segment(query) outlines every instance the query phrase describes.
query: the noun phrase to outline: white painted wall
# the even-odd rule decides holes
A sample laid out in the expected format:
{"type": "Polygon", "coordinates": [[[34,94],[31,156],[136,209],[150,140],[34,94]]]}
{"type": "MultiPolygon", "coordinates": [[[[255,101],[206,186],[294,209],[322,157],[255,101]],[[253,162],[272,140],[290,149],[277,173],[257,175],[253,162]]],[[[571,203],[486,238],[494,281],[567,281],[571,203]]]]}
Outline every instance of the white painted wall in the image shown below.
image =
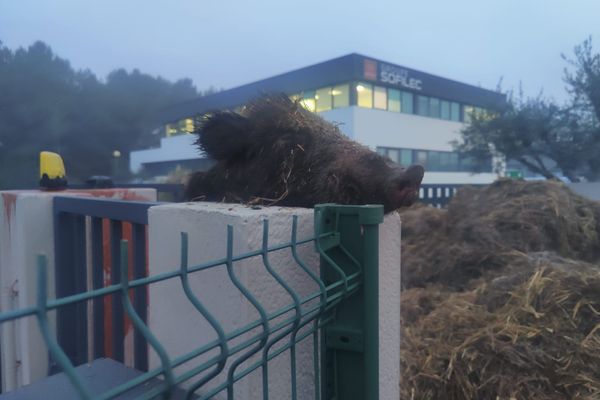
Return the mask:
{"type": "MultiPolygon", "coordinates": [[[[55,298],[54,263],[54,241],[52,199],[55,195],[66,196],[88,196],[128,200],[156,200],[156,191],[152,189],[102,189],[98,190],[72,190],[56,192],[30,191],[0,191],[0,313],[36,305],[36,271],[38,254],[46,254],[48,263],[48,298],[55,298]]],[[[0,324],[1,344],[2,380],[4,391],[9,391],[36,381],[46,376],[48,365],[47,348],[40,335],[36,319],[31,317],[0,324]]],[[[50,320],[53,325],[55,313],[49,313],[50,320]]]]}
{"type": "MultiPolygon", "coordinates": [[[[189,265],[195,265],[226,256],[226,225],[234,225],[234,255],[262,248],[262,220],[267,217],[270,222],[270,244],[276,244],[290,240],[292,216],[299,215],[299,239],[313,236],[313,209],[270,207],[257,210],[234,204],[195,203],[158,206],[150,209],[149,223],[150,274],[154,275],[178,268],[180,231],[188,232],[190,241],[189,265]]],[[[380,229],[380,399],[399,399],[400,256],[400,218],[396,213],[388,215],[380,229]]],[[[176,357],[216,338],[216,334],[185,297],[177,279],[150,286],[149,322],[150,328],[164,345],[171,357],[176,357]]],[[[233,285],[228,277],[224,265],[210,270],[198,272],[190,277],[190,282],[195,293],[228,332],[258,318],[258,313],[233,285]]],[[[291,303],[291,298],[266,271],[260,258],[256,257],[235,264],[234,268],[239,278],[270,312],[291,303]]],[[[272,266],[302,296],[319,290],[315,282],[292,261],[289,249],[270,255],[272,266]]],[[[290,368],[289,351],[269,362],[269,394],[272,399],[290,399],[290,368]]],[[[314,381],[312,360],[312,337],[298,344],[298,399],[313,399],[314,381]]],[[[260,368],[235,385],[235,398],[240,400],[261,398],[262,392],[262,376],[260,368]]],[[[311,244],[301,248],[301,256],[318,274],[318,258],[311,244]]],[[[207,357],[200,357],[178,370],[179,373],[201,363],[207,357]]],[[[156,354],[150,354],[150,368],[160,365],[156,354]]],[[[251,335],[259,333],[261,329],[255,329],[251,335]]],[[[294,314],[288,313],[284,317],[288,318],[294,314]]],[[[261,359],[255,356],[252,361],[261,359]]]]}
{"type": "Polygon", "coordinates": [[[195,159],[199,158],[203,155],[194,144],[197,135],[187,134],[161,138],[160,148],[132,151],[130,154],[130,170],[135,173],[141,169],[144,163],[169,161],[180,160],[195,159]]]}
{"type": "MultiPolygon", "coordinates": [[[[410,114],[396,113],[380,110],[352,106],[347,108],[337,109],[320,113],[322,117],[331,122],[338,123],[342,131],[350,137],[374,150],[379,146],[388,147],[445,151],[453,151],[451,141],[460,139],[459,131],[464,126],[462,123],[431,118],[410,114]]],[[[494,181],[499,177],[494,173],[485,173],[475,174],[468,172],[426,172],[423,180],[423,184],[487,184],[494,181]]]]}
{"type": "Polygon", "coordinates": [[[352,106],[354,120],[353,125],[356,140],[374,149],[378,146],[399,147],[415,149],[422,149],[442,151],[452,151],[451,141],[459,138],[459,132],[463,125],[462,123],[437,119],[410,114],[397,113],[380,110],[352,106]]]}

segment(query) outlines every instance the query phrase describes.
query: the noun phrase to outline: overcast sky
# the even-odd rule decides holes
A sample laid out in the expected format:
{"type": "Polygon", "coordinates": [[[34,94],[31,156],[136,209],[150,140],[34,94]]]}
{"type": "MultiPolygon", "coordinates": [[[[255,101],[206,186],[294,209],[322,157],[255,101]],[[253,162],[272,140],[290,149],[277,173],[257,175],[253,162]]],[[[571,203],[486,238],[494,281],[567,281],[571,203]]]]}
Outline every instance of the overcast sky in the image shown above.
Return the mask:
{"type": "Polygon", "coordinates": [[[591,35],[595,41],[595,50],[600,53],[600,0],[480,0],[390,1],[310,0],[296,1],[274,0],[184,0],[95,0],[0,0],[0,40],[11,48],[29,45],[37,39],[46,42],[62,57],[67,58],[77,68],[89,68],[101,77],[117,67],[134,68],[170,79],[191,77],[199,90],[209,87],[229,88],[353,52],[465,82],[493,89],[503,76],[503,89],[515,88],[522,82],[527,94],[536,94],[541,90],[558,100],[566,99],[562,77],[565,64],[560,53],[572,54],[573,47],[591,35]]]}

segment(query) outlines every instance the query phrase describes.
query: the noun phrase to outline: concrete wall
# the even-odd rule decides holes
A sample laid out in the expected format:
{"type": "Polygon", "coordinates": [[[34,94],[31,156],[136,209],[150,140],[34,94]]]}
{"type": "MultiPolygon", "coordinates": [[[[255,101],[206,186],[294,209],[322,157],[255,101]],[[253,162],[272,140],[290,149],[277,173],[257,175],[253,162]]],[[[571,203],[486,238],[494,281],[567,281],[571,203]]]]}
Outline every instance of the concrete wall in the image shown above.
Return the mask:
{"type": "MultiPolygon", "coordinates": [[[[0,313],[35,305],[37,254],[46,254],[48,261],[48,294],[50,298],[55,298],[54,265],[54,243],[52,199],[55,195],[68,196],[87,196],[128,200],[156,200],[156,191],[152,189],[104,189],[100,190],[73,190],[57,192],[27,191],[0,191],[0,313]]],[[[46,347],[39,333],[37,322],[33,317],[0,324],[1,343],[2,381],[4,390],[8,391],[36,381],[46,376],[48,367],[48,360],[46,347]]]]}
{"type": "MultiPolygon", "coordinates": [[[[150,274],[154,275],[179,268],[180,232],[188,232],[190,241],[189,262],[193,265],[224,257],[226,253],[226,225],[234,225],[234,255],[261,248],[263,219],[268,218],[270,222],[269,240],[272,245],[290,240],[292,215],[299,215],[299,238],[311,237],[313,233],[313,209],[270,207],[256,210],[238,205],[224,204],[196,203],[159,206],[150,209],[149,223],[150,274]]],[[[397,214],[390,214],[380,228],[380,399],[399,399],[400,250],[400,222],[397,214]]],[[[165,346],[171,358],[179,356],[216,338],[215,332],[186,299],[178,280],[171,280],[150,287],[149,326],[165,346]]],[[[253,307],[232,284],[223,265],[213,269],[196,273],[189,278],[195,293],[228,332],[257,319],[258,314],[253,307]]],[[[270,312],[291,303],[291,298],[284,290],[266,271],[261,258],[255,257],[234,264],[234,269],[239,278],[270,312]]],[[[318,291],[316,283],[292,260],[289,249],[271,253],[270,259],[274,269],[302,296],[318,291]]],[[[313,398],[314,385],[312,347],[312,337],[298,344],[297,374],[299,399],[313,398]]],[[[272,399],[290,399],[290,368],[289,351],[269,362],[269,393],[272,399]]],[[[262,376],[260,368],[235,385],[235,399],[260,399],[262,392],[262,376]]],[[[318,274],[318,258],[312,245],[304,245],[299,254],[318,274]]],[[[208,357],[200,357],[177,370],[178,374],[196,365],[208,357]]],[[[159,358],[152,352],[150,358],[150,367],[159,366],[159,358]]],[[[255,329],[250,336],[260,333],[260,329],[255,329]]],[[[261,359],[255,356],[250,360],[255,361],[261,359]]],[[[284,318],[294,316],[289,312],[284,318]]],[[[224,377],[220,376],[217,382],[221,382],[224,377]]],[[[218,351],[209,354],[215,357],[218,351]]]]}

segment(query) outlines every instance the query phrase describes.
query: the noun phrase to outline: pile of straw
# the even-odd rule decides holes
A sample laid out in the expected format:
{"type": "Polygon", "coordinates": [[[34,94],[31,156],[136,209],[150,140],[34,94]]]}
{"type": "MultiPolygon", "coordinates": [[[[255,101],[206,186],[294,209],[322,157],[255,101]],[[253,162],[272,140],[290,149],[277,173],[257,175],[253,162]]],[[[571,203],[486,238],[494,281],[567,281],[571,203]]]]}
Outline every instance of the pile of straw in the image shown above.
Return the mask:
{"type": "Polygon", "coordinates": [[[401,366],[402,372],[401,399],[599,399],[600,392],[600,204],[578,196],[559,182],[538,182],[500,181],[485,188],[467,188],[460,191],[446,211],[425,207],[412,208],[403,212],[403,272],[401,366]]]}

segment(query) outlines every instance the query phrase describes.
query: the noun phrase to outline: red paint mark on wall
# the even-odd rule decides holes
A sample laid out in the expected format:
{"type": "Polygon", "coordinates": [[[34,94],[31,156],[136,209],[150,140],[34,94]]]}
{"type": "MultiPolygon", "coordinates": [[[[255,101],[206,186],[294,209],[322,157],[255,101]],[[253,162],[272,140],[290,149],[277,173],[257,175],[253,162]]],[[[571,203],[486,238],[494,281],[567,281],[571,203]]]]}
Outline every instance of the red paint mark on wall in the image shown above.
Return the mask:
{"type": "Polygon", "coordinates": [[[11,220],[13,216],[16,209],[16,203],[17,195],[13,193],[2,193],[4,211],[5,215],[6,222],[9,230],[10,231],[11,224],[11,220]]]}

